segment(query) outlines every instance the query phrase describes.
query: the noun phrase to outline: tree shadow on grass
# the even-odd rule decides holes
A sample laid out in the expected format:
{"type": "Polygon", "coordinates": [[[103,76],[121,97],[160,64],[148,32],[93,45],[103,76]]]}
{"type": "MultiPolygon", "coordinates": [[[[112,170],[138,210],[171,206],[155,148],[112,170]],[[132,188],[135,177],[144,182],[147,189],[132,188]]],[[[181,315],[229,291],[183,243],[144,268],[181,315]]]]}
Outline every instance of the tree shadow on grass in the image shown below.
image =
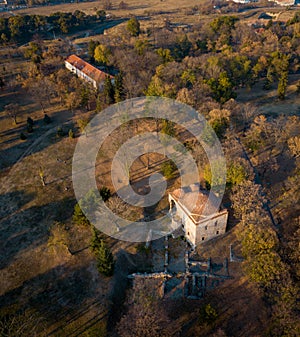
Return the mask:
{"type": "Polygon", "coordinates": [[[53,268],[47,272],[32,278],[26,281],[19,287],[6,293],[0,297],[0,313],[9,307],[15,306],[17,310],[29,308],[34,309],[43,320],[48,334],[40,330],[41,336],[79,336],[102,320],[106,320],[107,312],[107,308],[103,303],[103,294],[99,290],[101,278],[96,283],[88,265],[79,267],[66,264],[53,268]],[[79,323],[75,324],[78,319],[79,323]]]}
{"type": "Polygon", "coordinates": [[[74,129],[74,124],[71,118],[68,119],[62,123],[57,122],[58,116],[65,113],[61,111],[51,114],[52,123],[47,124],[44,123],[43,118],[34,121],[33,129],[33,133],[27,133],[26,123],[21,123],[16,127],[2,132],[0,136],[7,136],[9,135],[15,138],[6,141],[0,144],[4,144],[13,143],[19,139],[22,131],[26,135],[27,139],[0,151],[0,169],[12,167],[16,162],[25,157],[36,153],[41,152],[49,146],[60,141],[68,136],[69,129],[74,129]],[[62,126],[63,133],[62,137],[57,135],[57,129],[62,126]]]}
{"type": "Polygon", "coordinates": [[[34,195],[31,193],[27,193],[24,191],[14,191],[12,192],[11,192],[0,195],[0,221],[15,212],[22,207],[34,199],[34,195]]]}
{"type": "MultiPolygon", "coordinates": [[[[7,216],[0,221],[0,268],[4,268],[8,266],[17,254],[29,248],[33,249],[46,242],[48,237],[49,226],[55,221],[63,222],[71,217],[75,201],[72,199],[66,199],[40,206],[33,206],[20,211],[17,210],[26,204],[26,202],[22,204],[23,200],[29,202],[33,195],[23,196],[22,193],[16,192],[16,198],[22,201],[18,202],[12,212],[7,211],[7,216]]],[[[0,195],[0,199],[6,197],[0,195]]]]}

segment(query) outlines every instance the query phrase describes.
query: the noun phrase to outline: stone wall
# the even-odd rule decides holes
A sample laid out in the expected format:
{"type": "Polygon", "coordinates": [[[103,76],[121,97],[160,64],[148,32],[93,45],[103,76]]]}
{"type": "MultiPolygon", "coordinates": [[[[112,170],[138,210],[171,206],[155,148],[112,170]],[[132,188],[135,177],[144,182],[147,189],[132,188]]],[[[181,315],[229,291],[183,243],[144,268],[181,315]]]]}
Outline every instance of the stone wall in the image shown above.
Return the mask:
{"type": "Polygon", "coordinates": [[[225,233],[227,224],[228,214],[227,210],[224,210],[212,217],[202,222],[197,225],[196,238],[196,245],[204,241],[206,241],[212,238],[225,233]]]}
{"type": "MultiPolygon", "coordinates": [[[[171,214],[173,218],[180,219],[181,224],[183,225],[183,229],[185,233],[185,235],[188,241],[194,246],[196,245],[196,227],[194,223],[188,216],[181,206],[169,195],[169,200],[170,204],[173,202],[175,206],[175,209],[173,209],[171,214]]],[[[180,222],[177,220],[177,224],[180,222]]]]}

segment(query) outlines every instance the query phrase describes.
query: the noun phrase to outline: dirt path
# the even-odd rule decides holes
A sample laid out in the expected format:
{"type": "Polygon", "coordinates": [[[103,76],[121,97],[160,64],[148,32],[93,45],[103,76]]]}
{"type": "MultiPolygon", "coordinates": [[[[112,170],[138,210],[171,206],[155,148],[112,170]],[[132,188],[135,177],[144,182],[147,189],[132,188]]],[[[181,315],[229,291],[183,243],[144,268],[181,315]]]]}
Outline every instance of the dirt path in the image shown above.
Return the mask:
{"type": "MultiPolygon", "coordinates": [[[[57,131],[57,125],[52,128],[48,130],[47,131],[47,132],[37,138],[29,147],[19,158],[16,162],[15,164],[19,163],[23,158],[29,155],[30,155],[33,150],[38,144],[42,142],[42,140],[52,133],[57,131]]],[[[71,122],[71,121],[68,122],[64,124],[66,126],[72,123],[71,122]]]]}

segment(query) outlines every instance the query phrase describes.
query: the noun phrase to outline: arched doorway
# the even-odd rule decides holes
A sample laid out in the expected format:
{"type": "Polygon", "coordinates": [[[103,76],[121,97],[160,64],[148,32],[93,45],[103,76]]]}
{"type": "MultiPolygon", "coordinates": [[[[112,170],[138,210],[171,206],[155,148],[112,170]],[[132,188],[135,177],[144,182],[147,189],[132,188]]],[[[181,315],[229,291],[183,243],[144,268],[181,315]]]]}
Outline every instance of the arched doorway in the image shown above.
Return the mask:
{"type": "Polygon", "coordinates": [[[171,199],[170,202],[170,207],[169,211],[173,216],[176,212],[176,206],[175,201],[171,199]]]}

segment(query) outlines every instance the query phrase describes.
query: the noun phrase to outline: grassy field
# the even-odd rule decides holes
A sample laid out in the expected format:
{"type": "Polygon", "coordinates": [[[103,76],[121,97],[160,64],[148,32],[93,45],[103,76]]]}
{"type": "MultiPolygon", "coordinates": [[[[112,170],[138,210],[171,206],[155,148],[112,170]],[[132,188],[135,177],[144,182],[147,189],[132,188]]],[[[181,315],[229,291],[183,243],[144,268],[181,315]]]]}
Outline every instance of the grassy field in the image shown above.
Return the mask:
{"type": "MultiPolygon", "coordinates": [[[[112,2],[113,6],[111,10],[106,11],[112,15],[123,17],[131,15],[144,15],[148,11],[152,11],[158,13],[163,12],[171,14],[172,13],[177,12],[186,8],[190,8],[194,6],[199,5],[199,0],[183,0],[179,3],[174,0],[158,1],[160,0],[149,0],[142,3],[136,0],[129,0],[125,1],[128,5],[128,9],[119,9],[119,2],[115,1],[112,2]]],[[[68,12],[72,12],[76,10],[81,10],[88,14],[95,14],[95,11],[99,10],[103,8],[103,1],[91,1],[93,2],[71,3],[61,4],[52,6],[34,7],[35,8],[21,9],[15,12],[17,13],[24,14],[35,14],[48,15],[51,13],[59,11],[68,12]]]]}
{"type": "Polygon", "coordinates": [[[260,112],[267,115],[272,115],[274,116],[283,114],[288,115],[299,114],[300,98],[297,92],[297,84],[300,79],[300,74],[294,74],[289,76],[286,98],[284,102],[280,101],[277,96],[277,89],[275,84],[269,91],[263,90],[263,81],[258,82],[251,90],[244,88],[237,91],[238,96],[236,101],[243,103],[251,103],[258,107],[260,112]]]}
{"type": "MultiPolygon", "coordinates": [[[[191,15],[191,9],[198,6],[205,2],[202,0],[183,0],[179,3],[174,0],[149,0],[142,3],[135,0],[129,0],[125,1],[128,6],[126,9],[119,9],[119,1],[112,1],[112,8],[105,11],[113,17],[127,17],[134,15],[141,17],[146,16],[164,17],[174,19],[175,17],[183,22],[191,23],[195,23],[206,18],[195,11],[195,15],[191,15]]],[[[74,12],[75,10],[79,10],[83,11],[87,14],[92,15],[103,8],[103,4],[102,1],[93,1],[91,2],[69,3],[53,5],[54,6],[41,6],[24,9],[15,10],[14,13],[19,14],[31,14],[48,15],[55,12],[74,12]]],[[[279,7],[261,7],[247,10],[234,14],[250,22],[258,19],[259,15],[264,12],[274,14],[274,20],[287,21],[292,15],[293,11],[298,9],[295,7],[288,10],[286,8],[278,6],[279,7]]],[[[3,12],[0,16],[7,16],[7,13],[3,12]]],[[[218,15],[221,13],[216,10],[214,14],[218,15]]]]}

